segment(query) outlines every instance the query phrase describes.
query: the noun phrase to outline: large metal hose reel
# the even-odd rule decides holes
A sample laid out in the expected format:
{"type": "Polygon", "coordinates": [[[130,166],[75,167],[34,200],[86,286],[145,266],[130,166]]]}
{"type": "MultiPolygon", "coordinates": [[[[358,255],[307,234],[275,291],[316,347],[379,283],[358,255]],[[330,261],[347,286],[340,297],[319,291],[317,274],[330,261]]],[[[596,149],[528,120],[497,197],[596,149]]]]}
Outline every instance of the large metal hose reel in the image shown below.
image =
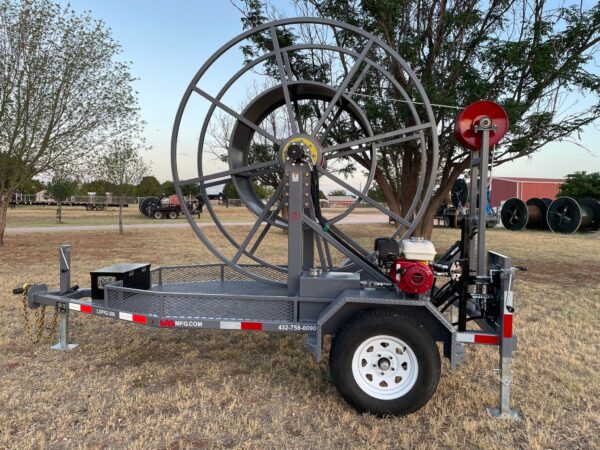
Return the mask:
{"type": "MultiPolygon", "coordinates": [[[[326,19],[305,17],[274,21],[244,32],[227,43],[211,56],[195,75],[185,92],[176,116],[171,142],[171,159],[174,185],[185,215],[193,230],[205,245],[222,261],[248,277],[273,284],[283,284],[288,267],[257,252],[273,227],[284,228],[289,226],[282,213],[285,206],[285,189],[283,173],[288,150],[293,145],[305,146],[319,177],[334,183],[357,198],[348,209],[327,219],[327,227],[333,227],[362,202],[368,203],[398,223],[390,232],[390,236],[396,239],[409,237],[424,215],[436,181],[438,158],[437,126],[430,103],[421,84],[409,66],[394,50],[374,36],[352,25],[326,19]],[[377,167],[377,149],[394,145],[404,145],[411,140],[421,154],[419,177],[413,203],[401,217],[368,197],[377,167]],[[217,247],[194,220],[191,212],[183,200],[182,187],[195,184],[207,199],[207,188],[229,181],[233,182],[243,204],[257,218],[245,238],[241,240],[222,221],[215,207],[207,201],[206,207],[216,226],[229,245],[217,247]],[[188,112],[188,103],[197,97],[208,103],[199,135],[197,147],[197,172],[191,176],[180,176],[183,150],[179,148],[180,128],[188,112]],[[362,93],[361,84],[368,76],[376,76],[385,81],[387,89],[385,101],[391,98],[398,100],[396,108],[405,108],[407,120],[384,129],[369,116],[367,105],[368,96],[362,93]],[[229,53],[258,37],[271,40],[271,51],[256,53],[231,76],[219,73],[219,79],[224,81],[221,88],[210,94],[205,86],[205,75],[220,58],[227,58],[229,53]],[[272,85],[237,109],[223,100],[240,85],[239,80],[266,64],[271,64],[277,74],[272,85]],[[326,80],[300,77],[294,67],[295,55],[313,55],[325,53],[347,63],[346,71],[326,80]],[[234,119],[226,154],[228,169],[215,172],[209,150],[209,131],[218,110],[234,119]],[[321,30],[321,36],[340,32],[363,46],[359,51],[343,46],[336,41],[316,43],[305,41],[281,48],[279,32],[302,29],[321,30]],[[368,162],[362,189],[357,189],[341,178],[336,170],[337,161],[345,161],[358,155],[368,162]],[[275,174],[279,182],[269,198],[262,200],[255,190],[253,180],[266,174],[275,174]],[[341,117],[356,130],[357,138],[348,139],[332,138],[332,131],[341,117]],[[286,132],[274,135],[265,123],[266,117],[278,111],[286,118],[286,132]],[[299,119],[299,104],[320,101],[324,108],[306,123],[299,119]],[[253,150],[253,141],[260,137],[273,147],[272,159],[259,158],[253,150]],[[259,275],[240,262],[244,260],[268,268],[259,275]],[[396,77],[382,63],[393,64],[396,77]],[[308,123],[312,129],[302,129],[308,123]]],[[[352,246],[367,260],[374,260],[373,252],[352,239],[352,246]]],[[[348,262],[343,271],[358,271],[357,267],[348,262]]],[[[316,236],[316,246],[327,248],[327,243],[316,236]]],[[[319,259],[330,259],[326,252],[319,251],[319,259]]],[[[300,41],[305,33],[295,33],[300,41]]],[[[339,270],[329,266],[325,270],[339,270]]]]}

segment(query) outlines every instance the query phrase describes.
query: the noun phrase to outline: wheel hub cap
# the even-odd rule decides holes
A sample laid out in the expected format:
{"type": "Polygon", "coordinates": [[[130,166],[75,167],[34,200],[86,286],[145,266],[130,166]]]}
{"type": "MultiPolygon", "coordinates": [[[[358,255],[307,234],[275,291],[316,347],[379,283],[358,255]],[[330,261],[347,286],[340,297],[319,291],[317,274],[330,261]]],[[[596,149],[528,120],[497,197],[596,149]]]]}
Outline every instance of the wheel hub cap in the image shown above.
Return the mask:
{"type": "Polygon", "coordinates": [[[369,395],[379,399],[390,400],[401,397],[410,391],[416,382],[418,371],[418,362],[414,351],[402,340],[393,336],[381,335],[367,339],[360,344],[353,355],[352,368],[354,379],[360,388],[369,395]]]}

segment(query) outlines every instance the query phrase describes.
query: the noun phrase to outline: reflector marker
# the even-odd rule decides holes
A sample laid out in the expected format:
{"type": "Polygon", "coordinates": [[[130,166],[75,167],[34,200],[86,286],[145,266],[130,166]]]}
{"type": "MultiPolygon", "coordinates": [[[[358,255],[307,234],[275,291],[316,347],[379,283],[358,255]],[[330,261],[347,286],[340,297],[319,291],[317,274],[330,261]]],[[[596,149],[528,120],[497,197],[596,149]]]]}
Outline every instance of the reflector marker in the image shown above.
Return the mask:
{"type": "Polygon", "coordinates": [[[128,313],[123,312],[119,312],[119,319],[138,323],[145,324],[147,323],[147,318],[146,316],[128,313]]]}
{"type": "Polygon", "coordinates": [[[503,318],[503,337],[506,338],[512,338],[513,336],[512,318],[512,314],[505,314],[503,318]]]}
{"type": "Polygon", "coordinates": [[[69,309],[89,314],[92,314],[93,310],[91,305],[85,305],[74,303],[69,303],[69,309]]]}
{"type": "Polygon", "coordinates": [[[262,323],[256,322],[244,322],[224,321],[220,321],[219,329],[238,330],[247,330],[262,331],[263,327],[262,323]]]}
{"type": "Polygon", "coordinates": [[[491,334],[471,333],[457,333],[456,342],[465,343],[480,344],[497,345],[500,343],[500,339],[498,335],[491,334]]]}

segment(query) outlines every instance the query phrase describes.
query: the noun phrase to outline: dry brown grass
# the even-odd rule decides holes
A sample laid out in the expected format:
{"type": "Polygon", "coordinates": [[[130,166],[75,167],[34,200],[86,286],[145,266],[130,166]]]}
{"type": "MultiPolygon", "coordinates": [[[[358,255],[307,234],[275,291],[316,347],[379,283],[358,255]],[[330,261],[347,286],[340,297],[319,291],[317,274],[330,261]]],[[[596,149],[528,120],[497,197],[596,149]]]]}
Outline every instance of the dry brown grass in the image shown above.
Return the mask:
{"type": "MultiPolygon", "coordinates": [[[[95,317],[72,315],[72,340],[81,346],[73,352],[52,351],[47,344],[33,346],[24,334],[19,301],[8,290],[25,280],[57,284],[57,244],[67,242],[73,243],[73,281],[85,286],[89,270],[117,261],[148,261],[155,265],[215,261],[188,230],[170,229],[115,233],[82,232],[65,235],[59,234],[8,236],[6,245],[0,248],[0,314],[3,324],[0,333],[0,448],[200,448],[204,447],[279,448],[594,448],[600,447],[600,256],[600,235],[557,236],[547,233],[513,233],[496,229],[489,233],[489,247],[513,256],[515,264],[530,266],[528,272],[520,273],[516,289],[516,331],[519,336],[519,349],[516,354],[513,404],[525,418],[522,422],[492,420],[484,412],[485,407],[496,404],[498,385],[492,370],[497,365],[497,352],[490,348],[469,348],[469,361],[452,374],[445,362],[437,394],[422,410],[410,417],[382,419],[356,413],[346,405],[329,382],[327,362],[317,364],[303,348],[303,336],[151,329],[95,317]]],[[[441,251],[458,237],[454,230],[436,230],[434,240],[441,251]]],[[[353,227],[367,246],[381,231],[381,226],[353,227]]],[[[283,250],[284,240],[276,237],[270,241],[274,252],[283,250]]],[[[211,228],[207,232],[216,241],[223,239],[211,228]]]]}

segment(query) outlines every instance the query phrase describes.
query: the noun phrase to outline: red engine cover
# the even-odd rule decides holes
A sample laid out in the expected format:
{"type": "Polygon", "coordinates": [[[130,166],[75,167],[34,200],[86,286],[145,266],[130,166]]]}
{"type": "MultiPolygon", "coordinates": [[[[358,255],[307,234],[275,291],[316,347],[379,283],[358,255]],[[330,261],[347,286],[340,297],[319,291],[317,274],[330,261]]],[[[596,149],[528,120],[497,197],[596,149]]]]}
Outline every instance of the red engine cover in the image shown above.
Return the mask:
{"type": "Polygon", "coordinates": [[[409,294],[422,294],[426,292],[432,287],[434,280],[434,274],[430,266],[426,263],[415,261],[411,261],[399,258],[394,261],[389,276],[399,289],[409,294]]]}

